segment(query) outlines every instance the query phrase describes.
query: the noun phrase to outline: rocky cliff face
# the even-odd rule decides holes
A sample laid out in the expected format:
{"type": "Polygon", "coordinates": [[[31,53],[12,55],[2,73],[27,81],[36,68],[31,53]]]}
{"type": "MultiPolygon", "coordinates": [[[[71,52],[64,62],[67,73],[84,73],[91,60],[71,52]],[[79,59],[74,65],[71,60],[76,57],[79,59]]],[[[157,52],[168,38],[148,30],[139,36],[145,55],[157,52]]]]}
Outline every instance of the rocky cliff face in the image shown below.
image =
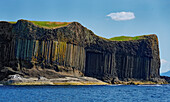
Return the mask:
{"type": "Polygon", "coordinates": [[[29,21],[23,20],[19,20],[16,24],[12,24],[8,22],[0,22],[0,68],[1,72],[0,77],[1,80],[11,74],[17,73],[26,76],[31,76],[35,77],[39,76],[54,77],[61,77],[63,74],[62,73],[68,74],[76,76],[83,76],[81,75],[89,76],[101,79],[107,81],[121,80],[132,79],[140,79],[149,80],[153,78],[160,78],[159,73],[160,63],[158,41],[157,36],[153,35],[143,36],[143,38],[138,40],[122,41],[112,41],[101,38],[97,36],[91,31],[84,27],[80,24],[76,22],[73,22],[66,26],[58,28],[52,29],[43,28],[35,25],[29,21]],[[46,71],[49,69],[51,71],[46,71]]]}

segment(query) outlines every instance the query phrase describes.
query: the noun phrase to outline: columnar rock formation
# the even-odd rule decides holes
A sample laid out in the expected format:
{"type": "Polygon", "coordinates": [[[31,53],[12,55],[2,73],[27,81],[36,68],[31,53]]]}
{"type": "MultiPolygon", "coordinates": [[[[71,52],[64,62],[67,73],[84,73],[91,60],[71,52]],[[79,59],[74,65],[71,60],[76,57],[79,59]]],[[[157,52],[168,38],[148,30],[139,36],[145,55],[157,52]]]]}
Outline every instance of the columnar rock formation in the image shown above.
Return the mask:
{"type": "Polygon", "coordinates": [[[80,24],[76,22],[73,22],[65,26],[59,28],[55,28],[51,29],[40,27],[27,20],[19,20],[16,24],[12,24],[8,22],[0,22],[0,65],[1,75],[0,73],[1,80],[10,74],[16,73],[24,75],[32,76],[35,74],[30,74],[28,70],[40,67],[44,69],[52,68],[57,72],[61,71],[60,68],[61,66],[67,70],[70,68],[75,73],[82,73],[86,76],[89,76],[101,79],[107,81],[113,81],[117,78],[121,80],[130,79],[140,79],[149,80],[153,78],[159,78],[159,74],[160,62],[159,53],[158,40],[156,35],[152,35],[144,36],[140,39],[136,40],[122,41],[111,41],[97,36],[91,31],[84,27],[80,24]],[[11,68],[9,72],[9,68],[11,68]]]}

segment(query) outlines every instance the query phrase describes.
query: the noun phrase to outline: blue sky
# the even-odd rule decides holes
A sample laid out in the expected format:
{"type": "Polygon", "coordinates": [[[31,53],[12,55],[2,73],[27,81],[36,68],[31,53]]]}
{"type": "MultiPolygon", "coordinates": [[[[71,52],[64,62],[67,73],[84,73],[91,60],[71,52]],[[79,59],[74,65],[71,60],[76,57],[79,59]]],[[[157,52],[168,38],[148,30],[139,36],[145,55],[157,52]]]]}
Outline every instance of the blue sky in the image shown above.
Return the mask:
{"type": "Polygon", "coordinates": [[[84,26],[92,30],[96,34],[103,37],[109,38],[123,35],[130,36],[134,36],[148,34],[157,34],[159,39],[160,51],[160,55],[162,63],[161,72],[164,72],[170,70],[170,53],[169,55],[170,47],[170,9],[170,0],[1,0],[0,13],[0,20],[11,21],[15,21],[19,19],[35,20],[42,21],[53,21],[70,22],[75,21],[79,22],[84,26]],[[130,12],[134,14],[135,18],[128,20],[115,20],[108,16],[111,13],[117,13],[120,12],[130,12]]]}

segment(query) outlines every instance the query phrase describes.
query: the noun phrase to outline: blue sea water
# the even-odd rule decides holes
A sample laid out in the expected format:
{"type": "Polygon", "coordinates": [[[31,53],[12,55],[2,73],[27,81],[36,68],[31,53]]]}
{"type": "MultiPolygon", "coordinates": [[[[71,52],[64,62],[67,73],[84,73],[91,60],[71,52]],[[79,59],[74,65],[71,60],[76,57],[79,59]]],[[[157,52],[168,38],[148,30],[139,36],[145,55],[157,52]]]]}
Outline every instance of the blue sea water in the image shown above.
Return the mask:
{"type": "Polygon", "coordinates": [[[113,85],[93,86],[5,86],[1,85],[0,88],[0,102],[170,102],[170,85],[127,85],[129,86],[123,85],[113,85]]]}

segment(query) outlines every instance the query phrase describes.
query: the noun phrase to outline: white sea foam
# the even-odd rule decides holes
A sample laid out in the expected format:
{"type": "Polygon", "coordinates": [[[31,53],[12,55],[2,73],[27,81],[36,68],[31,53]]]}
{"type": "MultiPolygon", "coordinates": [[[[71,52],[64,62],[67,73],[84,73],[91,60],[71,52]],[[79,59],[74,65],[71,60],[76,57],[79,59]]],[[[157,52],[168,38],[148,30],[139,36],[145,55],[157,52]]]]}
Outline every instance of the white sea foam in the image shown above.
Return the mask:
{"type": "Polygon", "coordinates": [[[136,85],[139,86],[150,86],[152,87],[155,86],[153,87],[158,86],[163,86],[159,84],[154,84],[156,85],[136,85]]]}
{"type": "Polygon", "coordinates": [[[120,86],[124,84],[117,84],[115,85],[106,85],[109,86],[120,86]]]}

